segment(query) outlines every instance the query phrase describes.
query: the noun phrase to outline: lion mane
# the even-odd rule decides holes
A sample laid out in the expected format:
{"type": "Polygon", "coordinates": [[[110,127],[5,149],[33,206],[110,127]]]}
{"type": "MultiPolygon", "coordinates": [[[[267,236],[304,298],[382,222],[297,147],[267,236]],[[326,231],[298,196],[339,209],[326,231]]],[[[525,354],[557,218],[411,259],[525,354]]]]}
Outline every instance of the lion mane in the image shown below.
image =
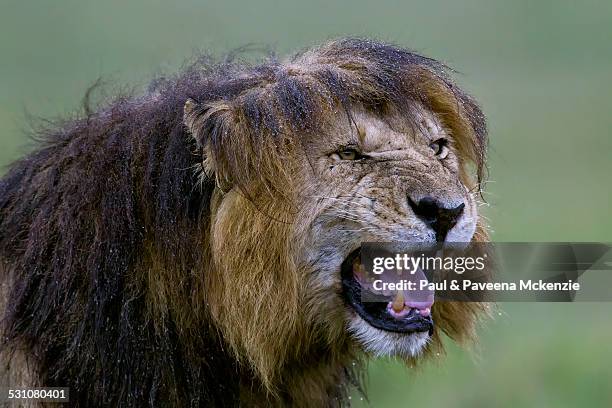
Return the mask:
{"type": "MultiPolygon", "coordinates": [[[[234,59],[202,58],[176,76],[156,79],[142,97],[123,96],[39,132],[39,148],[14,164],[0,182],[0,373],[11,386],[70,387],[70,406],[338,406],[346,402],[350,386],[359,386],[361,354],[338,335],[326,335],[309,323],[317,305],[305,311],[298,305],[305,285],[291,255],[295,245],[289,232],[299,222],[285,204],[296,184],[289,176],[288,146],[300,146],[300,135],[316,133],[341,111],[348,117],[356,104],[379,116],[390,110],[411,115],[409,107],[415,100],[439,115],[456,137],[461,160],[472,164],[475,176],[470,187],[477,188],[485,167],[486,135],[484,116],[474,101],[452,82],[443,64],[396,46],[363,39],[341,39],[281,60],[272,56],[257,65],[234,59]]],[[[460,341],[471,337],[481,304],[435,304],[433,314],[446,334],[460,341]]],[[[426,352],[441,346],[441,334],[437,328],[426,352]]]]}

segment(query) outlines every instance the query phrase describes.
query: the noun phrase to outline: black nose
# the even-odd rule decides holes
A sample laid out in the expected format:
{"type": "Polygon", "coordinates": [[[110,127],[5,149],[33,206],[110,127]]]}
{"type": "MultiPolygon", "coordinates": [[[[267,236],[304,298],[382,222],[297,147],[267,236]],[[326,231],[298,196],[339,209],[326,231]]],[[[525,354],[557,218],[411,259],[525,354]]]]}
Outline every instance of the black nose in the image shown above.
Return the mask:
{"type": "Polygon", "coordinates": [[[436,239],[439,243],[444,241],[449,230],[455,226],[464,209],[465,204],[463,203],[454,208],[446,208],[443,206],[436,200],[431,197],[425,197],[421,199],[416,204],[409,196],[408,199],[409,205],[417,216],[419,218],[433,229],[436,234],[436,239]]]}

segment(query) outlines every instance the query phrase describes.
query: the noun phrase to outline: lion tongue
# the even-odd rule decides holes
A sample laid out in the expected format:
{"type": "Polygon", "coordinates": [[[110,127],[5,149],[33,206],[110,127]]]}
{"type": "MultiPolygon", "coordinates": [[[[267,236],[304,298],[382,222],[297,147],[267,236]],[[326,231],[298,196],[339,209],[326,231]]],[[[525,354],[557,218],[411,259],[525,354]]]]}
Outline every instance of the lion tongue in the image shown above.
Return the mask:
{"type": "Polygon", "coordinates": [[[422,316],[429,316],[434,300],[434,291],[427,289],[420,289],[419,281],[428,280],[422,270],[418,269],[415,274],[410,276],[409,279],[415,283],[415,289],[411,290],[400,290],[396,291],[394,298],[389,304],[389,308],[396,314],[404,314],[412,308],[417,310],[422,316]]]}

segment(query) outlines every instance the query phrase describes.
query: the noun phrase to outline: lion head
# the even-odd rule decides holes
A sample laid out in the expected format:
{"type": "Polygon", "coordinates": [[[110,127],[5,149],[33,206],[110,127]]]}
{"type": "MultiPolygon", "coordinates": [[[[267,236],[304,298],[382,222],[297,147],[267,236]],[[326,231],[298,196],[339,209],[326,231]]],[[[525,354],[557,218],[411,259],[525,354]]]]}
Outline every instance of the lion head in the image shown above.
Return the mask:
{"type": "Polygon", "coordinates": [[[240,79],[252,82],[248,88],[225,100],[202,103],[190,98],[185,105],[185,123],[204,151],[202,167],[203,177],[214,177],[217,185],[212,213],[211,240],[214,271],[208,276],[213,315],[239,358],[245,359],[270,385],[285,366],[299,365],[309,350],[330,350],[338,358],[363,350],[375,356],[392,355],[409,360],[440,344],[440,330],[460,340],[471,336],[475,314],[481,305],[429,302],[414,304],[407,299],[400,314],[382,309],[374,315],[359,307],[343,285],[342,267],[357,254],[362,241],[467,242],[487,237],[477,209],[478,182],[482,172],[486,144],[483,117],[477,106],[448,79],[441,64],[404,50],[368,41],[346,40],[330,43],[275,66],[271,72],[255,70],[240,79]],[[428,325],[414,325],[415,318],[427,319],[428,325]],[[437,328],[431,331],[431,315],[437,328]]]}

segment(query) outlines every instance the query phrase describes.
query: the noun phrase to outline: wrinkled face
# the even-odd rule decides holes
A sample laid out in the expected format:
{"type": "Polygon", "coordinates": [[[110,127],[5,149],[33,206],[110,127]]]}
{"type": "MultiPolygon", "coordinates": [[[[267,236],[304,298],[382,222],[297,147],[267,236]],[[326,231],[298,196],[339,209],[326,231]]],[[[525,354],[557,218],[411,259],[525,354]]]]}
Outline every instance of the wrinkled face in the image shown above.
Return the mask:
{"type": "Polygon", "coordinates": [[[301,210],[298,217],[308,229],[298,263],[308,277],[308,302],[317,305],[319,323],[333,336],[347,335],[362,348],[375,355],[415,356],[426,344],[432,331],[432,310],[436,308],[433,297],[417,303],[406,297],[398,306],[397,301],[375,306],[362,304],[354,289],[359,289],[359,281],[355,271],[361,242],[413,242],[470,242],[476,230],[477,218],[476,199],[460,178],[462,162],[454,146],[455,141],[435,114],[417,106],[413,126],[398,118],[380,119],[364,111],[354,112],[355,126],[340,125],[326,136],[308,142],[308,163],[304,171],[304,189],[300,192],[301,210]]]}

